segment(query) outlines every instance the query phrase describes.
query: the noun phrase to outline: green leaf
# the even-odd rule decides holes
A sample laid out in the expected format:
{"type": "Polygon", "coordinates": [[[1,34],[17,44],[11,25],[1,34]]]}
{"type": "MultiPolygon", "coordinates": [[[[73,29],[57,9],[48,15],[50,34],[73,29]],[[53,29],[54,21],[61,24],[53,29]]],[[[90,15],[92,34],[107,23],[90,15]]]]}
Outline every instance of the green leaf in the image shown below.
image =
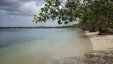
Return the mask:
{"type": "Polygon", "coordinates": [[[69,23],[70,22],[65,21],[64,23],[65,25],[69,23]]]}
{"type": "Polygon", "coordinates": [[[61,20],[58,20],[58,23],[59,25],[62,24],[61,20]]]}

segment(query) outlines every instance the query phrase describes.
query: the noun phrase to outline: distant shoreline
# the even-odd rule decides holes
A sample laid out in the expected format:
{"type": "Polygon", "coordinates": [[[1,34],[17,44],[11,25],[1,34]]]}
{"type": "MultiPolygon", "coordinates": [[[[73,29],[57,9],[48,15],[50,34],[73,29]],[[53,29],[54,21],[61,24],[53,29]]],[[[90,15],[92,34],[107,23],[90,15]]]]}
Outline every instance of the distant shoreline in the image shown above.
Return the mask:
{"type": "Polygon", "coordinates": [[[64,27],[0,27],[0,29],[4,29],[17,28],[27,29],[31,29],[44,28],[74,28],[76,27],[66,26],[64,27]]]}

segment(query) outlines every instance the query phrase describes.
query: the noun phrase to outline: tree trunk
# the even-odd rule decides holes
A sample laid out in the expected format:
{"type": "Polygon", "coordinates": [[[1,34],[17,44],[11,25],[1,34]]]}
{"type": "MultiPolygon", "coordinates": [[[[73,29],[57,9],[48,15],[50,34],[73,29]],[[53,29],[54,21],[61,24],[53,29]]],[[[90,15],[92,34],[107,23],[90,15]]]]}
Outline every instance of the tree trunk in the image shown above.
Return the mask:
{"type": "Polygon", "coordinates": [[[86,31],[88,29],[82,28],[80,28],[84,31],[86,31]]]}
{"type": "Polygon", "coordinates": [[[90,32],[96,32],[97,31],[96,28],[92,27],[94,28],[89,29],[90,32]]]}
{"type": "Polygon", "coordinates": [[[101,28],[99,28],[98,31],[99,31],[99,35],[104,35],[109,33],[109,31],[105,29],[101,28]]]}

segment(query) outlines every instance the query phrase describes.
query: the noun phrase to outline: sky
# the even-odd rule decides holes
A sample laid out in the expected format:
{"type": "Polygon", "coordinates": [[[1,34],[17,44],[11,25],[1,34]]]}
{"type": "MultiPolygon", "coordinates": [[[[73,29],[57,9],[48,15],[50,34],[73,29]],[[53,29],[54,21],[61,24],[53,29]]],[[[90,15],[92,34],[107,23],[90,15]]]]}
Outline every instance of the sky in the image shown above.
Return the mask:
{"type": "Polygon", "coordinates": [[[57,22],[53,21],[44,23],[45,22],[37,23],[37,24],[32,22],[34,14],[38,14],[40,12],[40,8],[44,6],[45,1],[43,0],[0,0],[0,27],[26,27],[31,26],[29,27],[34,26],[58,26],[57,22]]]}

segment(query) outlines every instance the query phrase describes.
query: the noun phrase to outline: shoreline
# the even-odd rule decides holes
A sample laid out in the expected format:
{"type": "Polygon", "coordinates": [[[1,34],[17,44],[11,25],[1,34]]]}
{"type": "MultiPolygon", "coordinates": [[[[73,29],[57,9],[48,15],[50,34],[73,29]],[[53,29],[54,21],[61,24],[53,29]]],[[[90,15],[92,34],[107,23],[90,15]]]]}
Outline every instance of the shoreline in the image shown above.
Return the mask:
{"type": "Polygon", "coordinates": [[[113,49],[113,35],[98,35],[97,36],[98,32],[90,32],[86,31],[85,33],[87,34],[85,34],[91,41],[91,42],[93,50],[99,50],[103,51],[104,50],[108,50],[113,49]]]}

